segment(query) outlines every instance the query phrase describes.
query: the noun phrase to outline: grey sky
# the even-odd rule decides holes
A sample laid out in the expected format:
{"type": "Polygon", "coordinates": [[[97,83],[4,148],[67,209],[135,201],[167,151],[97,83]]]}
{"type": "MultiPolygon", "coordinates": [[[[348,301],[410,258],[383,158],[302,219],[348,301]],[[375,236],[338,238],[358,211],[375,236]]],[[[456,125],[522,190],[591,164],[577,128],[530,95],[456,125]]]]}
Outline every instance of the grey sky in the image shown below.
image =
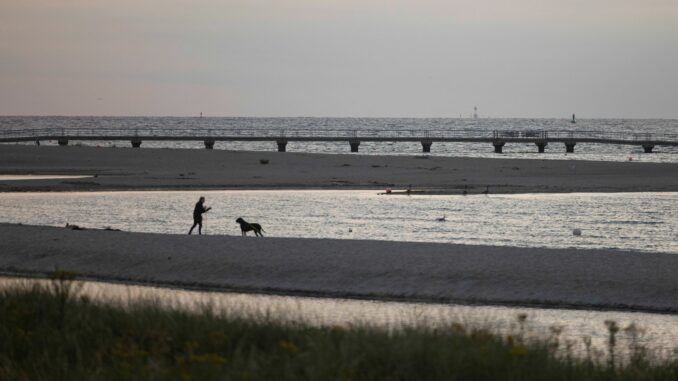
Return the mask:
{"type": "Polygon", "coordinates": [[[678,0],[464,0],[460,1],[342,0],[142,0],[1,0],[0,5],[0,115],[179,115],[250,116],[352,116],[447,117],[468,116],[477,103],[481,115],[496,117],[566,117],[575,112],[581,117],[678,118],[678,0]]]}

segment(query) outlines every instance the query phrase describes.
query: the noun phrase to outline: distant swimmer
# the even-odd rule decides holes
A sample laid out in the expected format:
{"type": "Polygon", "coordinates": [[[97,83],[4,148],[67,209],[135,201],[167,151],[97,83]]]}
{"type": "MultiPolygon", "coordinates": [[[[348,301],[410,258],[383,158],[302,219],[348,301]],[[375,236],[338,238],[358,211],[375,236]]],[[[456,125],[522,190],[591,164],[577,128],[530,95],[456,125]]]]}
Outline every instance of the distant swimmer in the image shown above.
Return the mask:
{"type": "Polygon", "coordinates": [[[446,220],[446,216],[444,215],[443,217],[439,218],[437,218],[437,221],[441,222],[445,222],[446,220]]]}
{"type": "Polygon", "coordinates": [[[205,199],[204,197],[200,197],[199,201],[196,203],[193,214],[194,223],[188,233],[190,236],[193,230],[197,225],[199,228],[199,235],[201,235],[202,225],[202,214],[205,213],[211,209],[211,207],[205,208],[204,203],[205,199]]]}

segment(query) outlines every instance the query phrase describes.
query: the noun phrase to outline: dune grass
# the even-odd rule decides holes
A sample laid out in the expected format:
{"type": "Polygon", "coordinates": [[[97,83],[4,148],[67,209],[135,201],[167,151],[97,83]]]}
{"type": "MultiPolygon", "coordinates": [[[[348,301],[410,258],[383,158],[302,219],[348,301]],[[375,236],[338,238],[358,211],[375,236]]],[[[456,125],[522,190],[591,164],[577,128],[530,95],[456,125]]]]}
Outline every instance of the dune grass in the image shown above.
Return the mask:
{"type": "Polygon", "coordinates": [[[208,308],[198,313],[165,307],[153,302],[134,302],[125,307],[93,302],[77,293],[77,283],[72,282],[73,274],[59,272],[49,286],[16,287],[0,291],[0,380],[364,380],[678,380],[678,362],[674,360],[651,361],[640,352],[625,364],[559,355],[553,340],[526,340],[519,334],[503,337],[482,329],[471,329],[458,324],[434,328],[408,328],[388,330],[371,327],[317,327],[272,321],[264,316],[254,319],[218,315],[208,308]]]}

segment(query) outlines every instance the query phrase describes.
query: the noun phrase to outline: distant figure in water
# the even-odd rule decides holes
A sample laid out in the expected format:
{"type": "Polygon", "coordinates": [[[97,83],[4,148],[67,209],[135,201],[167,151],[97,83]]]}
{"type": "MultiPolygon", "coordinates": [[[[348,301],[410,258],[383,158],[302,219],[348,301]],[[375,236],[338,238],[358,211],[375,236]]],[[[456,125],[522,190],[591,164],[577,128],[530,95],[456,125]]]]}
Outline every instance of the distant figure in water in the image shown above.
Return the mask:
{"type": "Polygon", "coordinates": [[[210,207],[205,208],[204,204],[205,198],[201,196],[199,200],[196,204],[193,213],[194,224],[189,231],[188,234],[191,235],[193,230],[197,225],[199,228],[199,235],[201,235],[202,225],[202,214],[210,210],[212,208],[210,207]]]}

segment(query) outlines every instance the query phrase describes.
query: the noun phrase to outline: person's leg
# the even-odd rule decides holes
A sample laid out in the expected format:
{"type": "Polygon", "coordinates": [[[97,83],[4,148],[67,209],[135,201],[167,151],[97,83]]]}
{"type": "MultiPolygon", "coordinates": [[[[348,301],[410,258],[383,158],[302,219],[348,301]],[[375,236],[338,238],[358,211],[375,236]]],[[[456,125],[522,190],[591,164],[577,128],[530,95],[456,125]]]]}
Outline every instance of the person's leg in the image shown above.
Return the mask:
{"type": "Polygon", "coordinates": [[[203,234],[201,233],[202,227],[202,221],[199,221],[198,223],[198,227],[199,235],[203,234]]]}
{"type": "Polygon", "coordinates": [[[189,231],[189,233],[187,234],[191,235],[193,230],[198,224],[197,220],[196,222],[195,220],[194,223],[189,231]]]}

